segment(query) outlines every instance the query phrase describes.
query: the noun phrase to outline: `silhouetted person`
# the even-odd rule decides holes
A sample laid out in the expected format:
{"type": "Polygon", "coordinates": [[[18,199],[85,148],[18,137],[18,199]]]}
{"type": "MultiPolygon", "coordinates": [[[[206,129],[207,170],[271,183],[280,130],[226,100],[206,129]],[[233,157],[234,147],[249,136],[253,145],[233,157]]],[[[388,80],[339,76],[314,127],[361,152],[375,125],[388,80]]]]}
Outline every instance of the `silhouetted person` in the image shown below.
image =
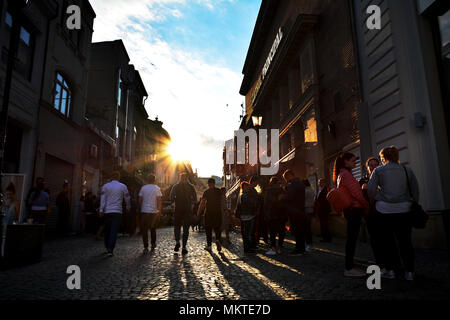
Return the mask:
{"type": "Polygon", "coordinates": [[[215,187],[215,181],[212,177],[208,181],[208,189],[204,193],[198,209],[197,215],[200,216],[200,214],[205,208],[205,227],[207,242],[206,250],[211,251],[212,237],[212,232],[214,229],[215,237],[215,241],[217,249],[220,253],[221,249],[221,236],[222,214],[222,195],[221,190],[215,187]]]}
{"type": "Polygon", "coordinates": [[[181,228],[183,225],[183,239],[182,246],[183,244],[182,254],[187,254],[188,252],[187,248],[186,248],[189,235],[189,228],[191,224],[193,216],[193,206],[197,200],[196,192],[194,186],[189,182],[187,173],[181,173],[179,177],[179,182],[173,186],[170,195],[171,201],[175,201],[175,209],[174,230],[176,245],[173,251],[178,252],[180,248],[180,240],[181,228]]]}

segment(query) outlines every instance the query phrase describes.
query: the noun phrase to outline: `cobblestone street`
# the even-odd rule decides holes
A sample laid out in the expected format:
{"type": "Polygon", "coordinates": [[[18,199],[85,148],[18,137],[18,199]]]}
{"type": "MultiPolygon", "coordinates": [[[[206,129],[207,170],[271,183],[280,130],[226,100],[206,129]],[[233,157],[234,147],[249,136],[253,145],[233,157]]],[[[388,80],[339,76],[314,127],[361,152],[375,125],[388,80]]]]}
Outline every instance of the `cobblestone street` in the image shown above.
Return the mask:
{"type": "MultiPolygon", "coordinates": [[[[293,257],[286,254],[294,242],[288,239],[283,254],[272,257],[265,256],[263,250],[252,256],[243,256],[241,242],[236,234],[231,235],[233,246],[224,249],[220,255],[214,245],[212,253],[205,251],[205,233],[191,232],[188,247],[189,253],[185,256],[173,252],[173,228],[158,229],[158,246],[154,253],[142,255],[141,237],[119,237],[114,257],[110,258],[103,255],[104,250],[102,241],[96,241],[90,236],[76,237],[49,241],[45,244],[42,263],[0,272],[0,299],[202,299],[388,299],[421,299],[448,298],[450,294],[449,260],[446,252],[417,252],[417,278],[413,283],[402,280],[382,280],[382,290],[367,290],[365,279],[350,279],[343,276],[343,257],[344,241],[339,239],[330,244],[323,244],[316,241],[313,252],[301,257],[293,257]],[[67,277],[66,270],[69,265],[78,265],[81,269],[81,290],[69,290],[66,286],[67,277]]],[[[363,265],[370,257],[365,245],[360,245],[356,254],[363,265]]]]}

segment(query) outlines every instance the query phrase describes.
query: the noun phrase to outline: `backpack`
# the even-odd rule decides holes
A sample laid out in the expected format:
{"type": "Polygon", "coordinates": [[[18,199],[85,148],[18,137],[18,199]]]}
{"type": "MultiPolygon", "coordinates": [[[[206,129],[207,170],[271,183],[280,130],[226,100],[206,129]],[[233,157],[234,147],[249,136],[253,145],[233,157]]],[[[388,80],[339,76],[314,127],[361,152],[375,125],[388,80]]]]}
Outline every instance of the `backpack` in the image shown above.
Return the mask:
{"type": "Polygon", "coordinates": [[[334,188],[330,191],[328,193],[326,198],[327,200],[330,204],[334,211],[339,212],[337,213],[342,212],[346,209],[350,207],[351,205],[352,200],[350,196],[344,188],[341,188],[337,187],[339,188],[334,188]]]}

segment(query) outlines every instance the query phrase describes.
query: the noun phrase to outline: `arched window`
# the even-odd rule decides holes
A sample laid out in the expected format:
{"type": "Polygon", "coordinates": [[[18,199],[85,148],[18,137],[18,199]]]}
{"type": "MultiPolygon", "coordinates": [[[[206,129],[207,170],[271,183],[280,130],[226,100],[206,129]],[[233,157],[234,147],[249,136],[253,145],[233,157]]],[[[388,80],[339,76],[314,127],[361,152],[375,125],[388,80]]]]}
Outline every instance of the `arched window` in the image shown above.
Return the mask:
{"type": "Polygon", "coordinates": [[[56,73],[55,85],[54,108],[60,112],[67,117],[71,116],[70,115],[70,110],[72,102],[72,94],[68,84],[60,73],[56,73]]]}

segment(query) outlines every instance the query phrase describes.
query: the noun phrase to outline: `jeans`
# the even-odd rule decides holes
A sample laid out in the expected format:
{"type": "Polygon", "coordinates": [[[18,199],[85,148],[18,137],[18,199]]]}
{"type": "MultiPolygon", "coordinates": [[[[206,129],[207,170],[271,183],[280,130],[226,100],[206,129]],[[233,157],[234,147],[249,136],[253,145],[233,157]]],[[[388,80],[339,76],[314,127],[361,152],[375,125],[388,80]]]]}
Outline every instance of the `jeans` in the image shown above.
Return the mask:
{"type": "Polygon", "coordinates": [[[180,242],[181,227],[183,227],[183,247],[186,247],[187,241],[188,241],[190,224],[191,214],[190,212],[186,212],[184,215],[183,220],[182,222],[176,222],[174,228],[175,241],[178,243],[180,242]]]}
{"type": "Polygon", "coordinates": [[[382,250],[383,250],[381,242],[384,236],[384,234],[380,232],[382,227],[381,220],[381,214],[375,210],[371,209],[369,214],[366,219],[367,229],[369,236],[373,254],[377,265],[384,267],[385,263],[382,250]]]}
{"type": "Polygon", "coordinates": [[[277,247],[276,235],[277,236],[278,234],[278,247],[282,247],[283,245],[284,240],[286,232],[285,225],[285,221],[281,219],[270,219],[268,225],[269,225],[270,235],[270,243],[272,247],[277,247]]]}
{"type": "Polygon", "coordinates": [[[290,216],[290,224],[295,237],[296,244],[295,247],[295,251],[303,253],[304,252],[305,252],[305,220],[306,220],[305,215],[303,212],[297,212],[295,213],[291,213],[290,216]]]}
{"type": "Polygon", "coordinates": [[[243,243],[244,248],[244,252],[248,252],[249,250],[254,248],[256,244],[255,241],[255,227],[256,219],[254,218],[249,220],[241,221],[241,228],[243,243]]]}
{"type": "Polygon", "coordinates": [[[219,227],[213,227],[207,226],[205,227],[207,242],[207,246],[211,246],[212,242],[212,231],[214,230],[215,235],[215,239],[219,241],[220,243],[221,239],[221,228],[219,227]]]}
{"type": "Polygon", "coordinates": [[[356,249],[356,246],[360,230],[361,223],[364,212],[364,209],[360,208],[354,208],[352,207],[344,210],[344,215],[347,221],[347,239],[345,249],[345,266],[346,270],[352,269],[354,265],[354,257],[356,249]]]}
{"type": "Polygon", "coordinates": [[[107,251],[112,253],[115,247],[118,232],[121,224],[122,218],[122,214],[118,213],[106,213],[105,216],[104,239],[105,249],[106,247],[107,251]]]}
{"type": "Polygon", "coordinates": [[[156,224],[158,216],[158,214],[154,213],[142,213],[141,216],[140,227],[140,231],[142,235],[143,242],[144,248],[148,248],[149,243],[148,242],[148,232],[150,228],[151,236],[151,245],[152,247],[156,247],[156,224]]]}
{"type": "Polygon", "coordinates": [[[383,227],[383,240],[381,245],[386,269],[398,271],[401,267],[400,256],[405,270],[405,271],[412,272],[414,271],[414,262],[415,256],[411,238],[412,227],[408,215],[411,213],[395,213],[391,214],[380,214],[380,222],[383,227]]]}

